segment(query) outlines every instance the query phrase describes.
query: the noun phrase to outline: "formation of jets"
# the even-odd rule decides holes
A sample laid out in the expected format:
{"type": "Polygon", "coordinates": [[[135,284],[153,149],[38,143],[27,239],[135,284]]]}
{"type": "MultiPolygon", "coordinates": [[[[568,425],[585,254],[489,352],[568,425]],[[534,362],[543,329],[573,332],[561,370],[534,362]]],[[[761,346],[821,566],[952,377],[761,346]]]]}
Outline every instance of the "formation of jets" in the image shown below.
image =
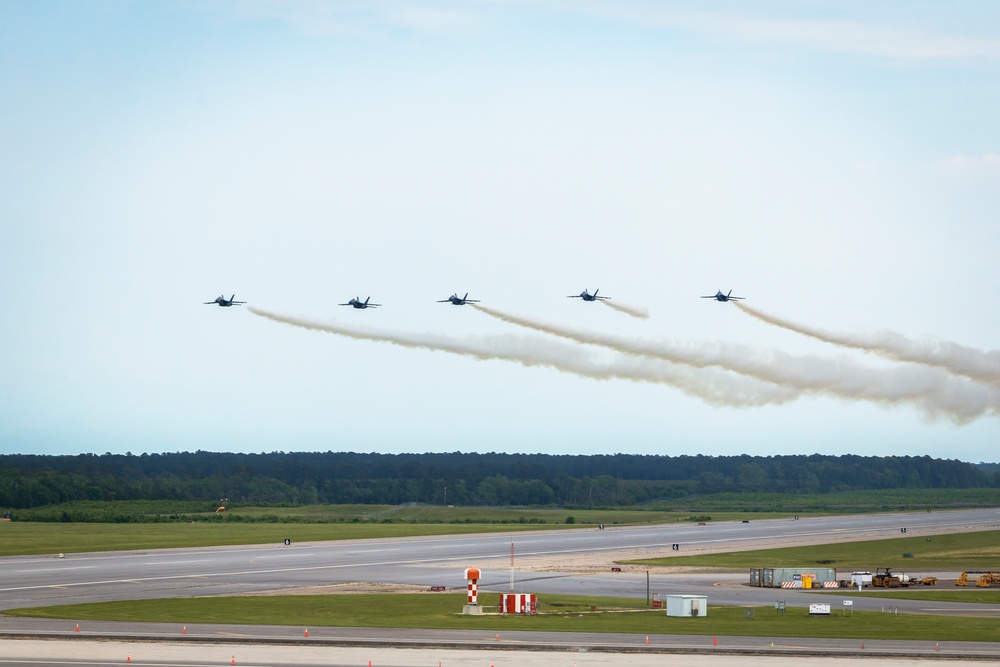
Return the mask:
{"type": "Polygon", "coordinates": [[[348,303],[337,304],[341,306],[352,306],[357,309],[375,308],[381,306],[381,304],[377,304],[369,303],[370,299],[370,295],[362,302],[359,297],[352,298],[348,303]]]}
{"type": "Polygon", "coordinates": [[[204,305],[217,305],[221,307],[230,307],[234,305],[241,305],[247,303],[243,301],[234,301],[235,295],[234,293],[228,300],[222,295],[218,296],[214,301],[204,302],[204,305]]]}
{"type": "MultiPolygon", "coordinates": [[[[356,309],[377,308],[383,304],[370,303],[370,296],[363,301],[358,297],[352,298],[346,303],[336,304],[342,306],[351,306],[356,309]]],[[[245,301],[235,301],[235,293],[228,300],[222,294],[213,301],[203,303],[207,305],[217,305],[221,307],[227,307],[245,304],[245,301]]],[[[439,300],[438,303],[449,303],[460,306],[469,303],[479,303],[479,300],[468,298],[468,292],[462,297],[458,297],[457,292],[444,300],[439,300]]],[[[566,298],[579,298],[585,301],[593,302],[600,300],[611,300],[610,296],[598,296],[599,288],[592,295],[586,288],[582,293],[575,295],[570,295],[566,298]]],[[[714,299],[720,302],[742,300],[745,298],[731,295],[732,289],[727,293],[723,293],[719,289],[715,295],[703,296],[699,298],[714,299]]]]}

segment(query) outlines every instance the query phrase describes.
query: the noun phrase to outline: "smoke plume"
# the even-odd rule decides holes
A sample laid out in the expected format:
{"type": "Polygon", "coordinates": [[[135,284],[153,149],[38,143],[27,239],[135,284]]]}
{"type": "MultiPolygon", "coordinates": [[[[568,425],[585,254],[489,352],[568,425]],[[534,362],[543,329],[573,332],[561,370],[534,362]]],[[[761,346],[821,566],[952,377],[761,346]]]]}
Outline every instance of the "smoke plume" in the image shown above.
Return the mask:
{"type": "Polygon", "coordinates": [[[941,368],[953,374],[1000,386],[1000,351],[984,351],[947,341],[915,340],[888,330],[866,334],[830,333],[817,328],[798,324],[767,314],[737,301],[737,306],[746,313],[766,323],[835,345],[865,351],[898,361],[911,362],[941,368]]]}
{"type": "Polygon", "coordinates": [[[330,321],[323,322],[280,314],[250,306],[250,313],[278,322],[310,330],[330,333],[354,339],[383,342],[404,347],[447,352],[480,360],[500,360],[517,363],[527,367],[548,367],[564,372],[599,380],[618,379],[671,386],[711,404],[738,407],[751,407],[789,402],[799,397],[801,392],[716,369],[696,369],[677,365],[664,361],[610,353],[606,361],[594,360],[594,350],[541,337],[508,334],[458,338],[436,334],[384,330],[330,321]]]}
{"type": "Polygon", "coordinates": [[[601,303],[615,310],[629,315],[636,318],[643,319],[648,319],[649,315],[649,310],[641,306],[626,304],[619,301],[605,300],[600,300],[601,303]]]}
{"type": "Polygon", "coordinates": [[[628,355],[658,359],[702,369],[714,367],[731,371],[798,392],[886,404],[911,403],[930,418],[946,417],[957,423],[964,423],[985,415],[996,415],[1000,406],[1000,393],[997,389],[951,375],[939,369],[910,364],[884,369],[865,367],[848,358],[831,358],[811,356],[796,356],[773,350],[763,350],[737,344],[715,343],[684,345],[667,341],[632,340],[620,336],[579,330],[510,314],[476,303],[476,309],[502,321],[584,344],[600,346],[628,355]]]}

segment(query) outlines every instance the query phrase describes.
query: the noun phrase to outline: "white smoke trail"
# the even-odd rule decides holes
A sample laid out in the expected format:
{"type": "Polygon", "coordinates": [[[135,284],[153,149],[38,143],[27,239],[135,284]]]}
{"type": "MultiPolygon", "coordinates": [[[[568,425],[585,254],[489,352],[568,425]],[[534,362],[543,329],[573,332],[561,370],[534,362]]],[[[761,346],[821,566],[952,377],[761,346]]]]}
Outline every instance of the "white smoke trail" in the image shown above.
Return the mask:
{"type": "Polygon", "coordinates": [[[669,385],[711,404],[738,407],[751,407],[789,402],[801,396],[799,392],[716,369],[699,370],[675,365],[663,361],[616,355],[611,362],[595,362],[587,349],[535,336],[495,335],[459,339],[435,334],[383,330],[330,321],[322,322],[280,314],[249,306],[250,313],[275,321],[315,331],[322,331],[355,339],[384,342],[405,347],[447,352],[483,360],[504,360],[530,367],[547,367],[597,380],[616,379],[669,385]]]}
{"type": "Polygon", "coordinates": [[[884,330],[876,333],[860,334],[830,333],[817,328],[798,324],[762,312],[737,301],[737,306],[746,313],[766,323],[832,344],[873,353],[898,361],[912,362],[942,368],[953,374],[1000,386],[1000,351],[984,351],[947,341],[915,340],[895,332],[884,330]]]}
{"type": "Polygon", "coordinates": [[[615,310],[629,315],[636,318],[643,319],[648,319],[649,315],[649,311],[645,307],[628,304],[623,303],[619,301],[605,300],[600,300],[601,303],[615,310]]]}
{"type": "Polygon", "coordinates": [[[886,404],[910,403],[932,418],[946,417],[957,423],[965,423],[982,416],[1000,414],[1000,391],[932,368],[910,365],[886,369],[863,367],[847,358],[829,358],[810,356],[796,356],[734,344],[717,343],[694,346],[662,341],[639,341],[547,323],[499,311],[476,303],[476,309],[506,322],[578,342],[608,348],[625,354],[656,358],[697,368],[718,367],[801,392],[886,404]]]}

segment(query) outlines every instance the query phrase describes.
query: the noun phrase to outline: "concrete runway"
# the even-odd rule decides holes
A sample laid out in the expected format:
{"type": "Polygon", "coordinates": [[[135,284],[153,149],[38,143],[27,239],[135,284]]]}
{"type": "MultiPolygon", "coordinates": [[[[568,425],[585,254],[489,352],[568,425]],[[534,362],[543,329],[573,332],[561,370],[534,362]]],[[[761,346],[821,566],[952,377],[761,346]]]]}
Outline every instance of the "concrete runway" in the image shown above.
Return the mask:
{"type": "MultiPolygon", "coordinates": [[[[825,517],[808,519],[611,528],[517,533],[189,549],[178,549],[1,558],[0,570],[6,575],[0,588],[0,609],[113,600],[237,594],[348,582],[382,582],[465,589],[464,568],[509,559],[511,540],[515,541],[516,564],[529,564],[533,557],[631,552],[636,558],[680,544],[680,554],[774,546],[788,540],[801,539],[830,542],[860,537],[875,539],[900,536],[904,526],[909,537],[948,529],[983,530],[1000,528],[1000,510],[964,510],[951,512],[825,517]]],[[[713,605],[771,605],[780,598],[795,608],[817,601],[839,606],[840,597],[803,591],[749,588],[747,573],[721,575],[651,575],[651,592],[705,594],[713,605]]],[[[0,657],[8,656],[13,637],[97,638],[119,642],[139,637],[160,642],[178,635],[180,629],[166,624],[87,623],[80,637],[68,622],[3,617],[0,626],[0,657]]],[[[531,592],[645,598],[646,574],[612,573],[585,575],[532,572],[528,569],[517,571],[516,588],[531,592]]],[[[461,647],[480,644],[478,653],[498,650],[495,645],[485,648],[476,632],[349,628],[313,628],[310,635],[314,642],[355,643],[461,647]]],[[[191,627],[184,641],[300,642],[301,629],[233,625],[191,627]]],[[[635,650],[637,636],[575,636],[564,633],[524,633],[504,639],[561,650],[635,650]]],[[[891,605],[902,613],[1000,615],[1000,606],[870,598],[844,593],[857,610],[877,610],[891,605]]],[[[934,651],[930,637],[924,646],[911,642],[868,642],[864,656],[884,651],[893,655],[976,658],[998,654],[996,643],[948,642],[945,651],[934,651]]],[[[847,656],[859,649],[857,640],[775,640],[778,651],[830,651],[847,656]]],[[[706,637],[651,636],[657,650],[704,650],[706,637]]],[[[724,650],[772,652],[767,638],[726,638],[724,650]]],[[[508,591],[509,570],[485,571],[480,591],[508,591]]],[[[428,664],[423,653],[420,662],[386,662],[382,664],[428,664]]]]}
{"type": "MultiPolygon", "coordinates": [[[[532,557],[631,552],[636,558],[680,544],[680,555],[734,548],[764,548],[794,537],[833,542],[860,535],[875,539],[900,536],[902,526],[913,536],[947,528],[979,530],[1000,528],[1000,509],[949,512],[825,517],[808,519],[653,526],[376,540],[76,554],[0,558],[0,609],[117,600],[236,594],[348,582],[381,582],[465,589],[464,568],[492,561],[507,562],[514,541],[517,566],[530,563],[532,557]]],[[[721,575],[654,575],[649,578],[652,593],[708,595],[711,605],[772,605],[776,599],[786,599],[789,606],[806,606],[811,602],[836,602],[830,596],[809,592],[747,587],[748,573],[721,575]]],[[[645,573],[566,574],[516,571],[516,589],[533,592],[645,598],[645,573]]],[[[990,606],[903,600],[888,602],[901,612],[971,614],[998,613],[990,606]]],[[[508,591],[509,568],[485,570],[480,590],[508,591]]],[[[855,595],[855,610],[880,610],[887,602],[855,595]]]]}

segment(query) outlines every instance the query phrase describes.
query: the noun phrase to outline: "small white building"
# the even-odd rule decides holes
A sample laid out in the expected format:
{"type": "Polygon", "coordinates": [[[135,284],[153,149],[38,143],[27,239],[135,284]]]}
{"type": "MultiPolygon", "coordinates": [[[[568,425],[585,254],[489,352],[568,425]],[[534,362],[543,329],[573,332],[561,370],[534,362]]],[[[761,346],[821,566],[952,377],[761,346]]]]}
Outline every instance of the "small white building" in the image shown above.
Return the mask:
{"type": "Polygon", "coordinates": [[[707,616],[707,596],[691,595],[666,595],[666,615],[676,617],[702,617],[707,616]]]}

